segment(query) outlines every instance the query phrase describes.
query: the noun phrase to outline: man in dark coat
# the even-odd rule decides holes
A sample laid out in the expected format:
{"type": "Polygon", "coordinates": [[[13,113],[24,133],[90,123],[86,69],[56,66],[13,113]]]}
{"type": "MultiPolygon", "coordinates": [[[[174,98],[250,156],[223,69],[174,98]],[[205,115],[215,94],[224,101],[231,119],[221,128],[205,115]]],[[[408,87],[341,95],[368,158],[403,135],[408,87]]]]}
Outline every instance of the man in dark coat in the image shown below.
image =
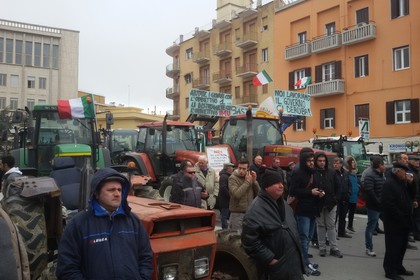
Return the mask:
{"type": "Polygon", "coordinates": [[[284,189],[284,181],[282,176],[277,172],[266,170],[262,175],[262,188],[257,196],[253,201],[246,213],[243,221],[242,242],[245,250],[250,256],[256,260],[260,272],[266,274],[260,279],[281,280],[285,279],[292,280],[304,280],[303,275],[307,269],[304,263],[296,222],[291,208],[287,204],[282,197],[284,189]]]}
{"type": "Polygon", "coordinates": [[[414,189],[413,210],[413,236],[416,241],[420,241],[420,210],[419,206],[420,198],[420,156],[418,155],[409,155],[409,161],[408,166],[410,170],[409,172],[413,174],[413,182],[412,184],[414,189]]]}
{"type": "Polygon", "coordinates": [[[125,279],[148,280],[152,278],[152,252],[148,234],[140,220],[132,213],[127,200],[127,196],[129,192],[129,182],[127,178],[112,168],[104,168],[95,173],[91,182],[92,192],[88,210],[79,212],[67,225],[59,245],[56,275],[58,279],[68,280],[73,279],[125,279]]]}
{"type": "Polygon", "coordinates": [[[186,165],[183,171],[183,177],[174,184],[171,191],[171,195],[170,202],[172,202],[190,206],[200,208],[201,206],[201,199],[208,199],[208,193],[204,188],[198,181],[196,175],[196,171],[194,166],[186,165]]]}
{"type": "Polygon", "coordinates": [[[407,182],[412,183],[413,176],[407,176],[408,166],[400,163],[394,163],[390,176],[385,182],[383,186],[381,200],[383,212],[383,220],[385,231],[385,254],[383,264],[385,272],[387,278],[395,280],[403,280],[402,275],[412,276],[414,273],[405,269],[403,265],[403,261],[407,246],[409,233],[411,229],[412,215],[412,203],[407,190],[407,182]]]}
{"type": "Polygon", "coordinates": [[[229,192],[228,181],[230,176],[233,172],[233,164],[229,162],[230,163],[225,163],[223,168],[219,173],[219,193],[218,200],[220,211],[222,229],[227,229],[228,227],[228,222],[230,214],[229,207],[230,196],[229,192]]]}

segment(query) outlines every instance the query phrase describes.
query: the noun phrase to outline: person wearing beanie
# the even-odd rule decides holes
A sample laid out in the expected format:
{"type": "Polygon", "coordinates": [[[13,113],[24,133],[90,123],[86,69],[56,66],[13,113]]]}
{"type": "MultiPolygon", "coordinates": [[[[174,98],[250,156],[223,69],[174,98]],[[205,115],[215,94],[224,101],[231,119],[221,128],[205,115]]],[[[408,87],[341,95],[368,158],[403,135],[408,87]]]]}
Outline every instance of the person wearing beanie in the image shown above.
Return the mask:
{"type": "Polygon", "coordinates": [[[88,208],[84,211],[79,212],[69,223],[66,227],[60,242],[58,250],[58,257],[56,274],[58,279],[140,279],[144,280],[152,278],[152,252],[148,234],[140,220],[132,213],[127,201],[130,184],[127,178],[112,168],[105,168],[97,171],[94,175],[91,182],[91,195],[88,208]]]}
{"type": "Polygon", "coordinates": [[[299,234],[293,212],[289,205],[282,198],[284,190],[284,179],[278,172],[266,169],[261,175],[261,190],[248,209],[243,219],[242,240],[242,244],[248,255],[256,260],[260,274],[265,274],[259,279],[265,279],[278,280],[285,279],[304,280],[303,276],[306,272],[306,267],[304,262],[302,248],[300,244],[299,234]]]}
{"type": "Polygon", "coordinates": [[[381,202],[383,213],[383,220],[385,232],[385,254],[383,262],[383,266],[385,273],[385,277],[394,280],[404,280],[400,275],[412,276],[415,274],[411,271],[408,271],[403,265],[404,256],[407,248],[409,233],[411,229],[412,217],[412,203],[407,188],[407,183],[413,182],[413,175],[406,173],[410,171],[408,165],[396,162],[391,169],[391,175],[387,177],[382,189],[381,202]]]}

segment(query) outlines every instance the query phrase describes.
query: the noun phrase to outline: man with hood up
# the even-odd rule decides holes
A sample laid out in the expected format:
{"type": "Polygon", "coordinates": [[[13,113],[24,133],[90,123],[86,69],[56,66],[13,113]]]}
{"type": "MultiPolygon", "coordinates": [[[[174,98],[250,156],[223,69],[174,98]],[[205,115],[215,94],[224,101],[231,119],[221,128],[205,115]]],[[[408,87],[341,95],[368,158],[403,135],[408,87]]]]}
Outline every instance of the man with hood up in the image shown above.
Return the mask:
{"type": "Polygon", "coordinates": [[[111,168],[105,168],[97,171],[94,175],[91,182],[91,196],[88,209],[80,212],[67,225],[59,245],[57,268],[56,274],[58,278],[67,280],[74,279],[136,279],[140,280],[151,279],[152,275],[152,253],[148,235],[143,225],[137,217],[132,213],[127,201],[127,197],[129,190],[129,182],[127,178],[111,168]]]}
{"type": "Polygon", "coordinates": [[[335,222],[337,210],[337,203],[340,192],[340,184],[335,171],[328,168],[328,160],[326,154],[323,152],[317,152],[315,155],[315,164],[314,185],[321,191],[326,194],[318,200],[318,214],[316,219],[319,248],[319,254],[322,258],[326,256],[326,241],[325,236],[327,235],[330,245],[330,255],[339,258],[343,257],[337,246],[337,238],[335,228],[335,222]]]}
{"type": "Polygon", "coordinates": [[[22,176],[22,172],[18,169],[20,168],[13,166],[15,165],[15,161],[14,157],[9,155],[10,156],[3,156],[1,159],[0,167],[1,169],[4,173],[2,179],[2,184],[0,188],[4,194],[6,190],[5,190],[8,185],[14,181],[18,177],[22,176]]]}

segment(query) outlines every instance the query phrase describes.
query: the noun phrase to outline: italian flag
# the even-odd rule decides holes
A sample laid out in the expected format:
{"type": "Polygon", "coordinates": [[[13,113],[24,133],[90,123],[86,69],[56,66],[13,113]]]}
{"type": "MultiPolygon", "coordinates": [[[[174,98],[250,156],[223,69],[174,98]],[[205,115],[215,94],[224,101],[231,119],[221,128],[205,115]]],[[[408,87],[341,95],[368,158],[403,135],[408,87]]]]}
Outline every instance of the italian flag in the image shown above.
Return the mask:
{"type": "Polygon", "coordinates": [[[253,85],[255,86],[259,86],[267,84],[271,82],[272,82],[272,80],[265,70],[263,70],[253,78],[253,85]]]}
{"type": "Polygon", "coordinates": [[[95,112],[93,99],[93,95],[87,95],[80,98],[65,100],[57,100],[58,107],[58,111],[60,119],[84,118],[89,119],[95,119],[95,112]]]}
{"type": "Polygon", "coordinates": [[[304,77],[300,79],[295,83],[295,87],[301,87],[305,86],[305,87],[310,84],[311,80],[311,77],[304,77]]]}

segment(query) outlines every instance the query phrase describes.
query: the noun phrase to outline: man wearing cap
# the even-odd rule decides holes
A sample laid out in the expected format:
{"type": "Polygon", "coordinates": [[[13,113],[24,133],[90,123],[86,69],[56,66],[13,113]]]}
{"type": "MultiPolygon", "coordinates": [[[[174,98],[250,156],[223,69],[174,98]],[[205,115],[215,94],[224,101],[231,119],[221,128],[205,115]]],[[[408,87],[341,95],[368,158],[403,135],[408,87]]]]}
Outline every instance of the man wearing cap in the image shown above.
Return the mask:
{"type": "Polygon", "coordinates": [[[412,276],[414,273],[405,269],[403,265],[403,261],[408,242],[408,238],[411,227],[412,216],[411,205],[411,201],[406,187],[407,183],[412,183],[413,177],[407,175],[408,166],[400,163],[394,163],[391,171],[391,175],[387,178],[383,186],[381,200],[383,212],[383,220],[385,232],[385,254],[383,264],[386,278],[397,280],[403,280],[402,275],[412,276]]]}
{"type": "Polygon", "coordinates": [[[418,155],[409,155],[409,161],[408,166],[413,176],[414,197],[413,206],[413,236],[415,240],[420,241],[420,210],[419,206],[420,198],[420,156],[418,155]]]}
{"type": "Polygon", "coordinates": [[[219,194],[218,199],[221,219],[222,229],[227,229],[228,227],[228,220],[230,215],[229,208],[229,204],[230,196],[229,192],[228,181],[230,176],[233,172],[233,167],[234,165],[232,163],[228,162],[229,163],[224,163],[223,168],[219,173],[219,194]]]}
{"type": "Polygon", "coordinates": [[[304,280],[303,275],[306,271],[295,218],[292,210],[282,198],[284,187],[284,178],[277,172],[266,169],[261,178],[262,188],[257,196],[253,201],[246,213],[243,220],[242,241],[243,246],[248,255],[256,260],[260,273],[265,275],[259,279],[279,280],[281,279],[304,280]]]}
{"type": "Polygon", "coordinates": [[[56,275],[58,279],[152,279],[152,252],[148,234],[139,219],[132,213],[127,201],[127,195],[129,191],[129,182],[127,178],[111,168],[105,168],[97,171],[94,175],[91,182],[91,195],[88,208],[84,211],[79,212],[67,225],[59,245],[56,275]]]}

